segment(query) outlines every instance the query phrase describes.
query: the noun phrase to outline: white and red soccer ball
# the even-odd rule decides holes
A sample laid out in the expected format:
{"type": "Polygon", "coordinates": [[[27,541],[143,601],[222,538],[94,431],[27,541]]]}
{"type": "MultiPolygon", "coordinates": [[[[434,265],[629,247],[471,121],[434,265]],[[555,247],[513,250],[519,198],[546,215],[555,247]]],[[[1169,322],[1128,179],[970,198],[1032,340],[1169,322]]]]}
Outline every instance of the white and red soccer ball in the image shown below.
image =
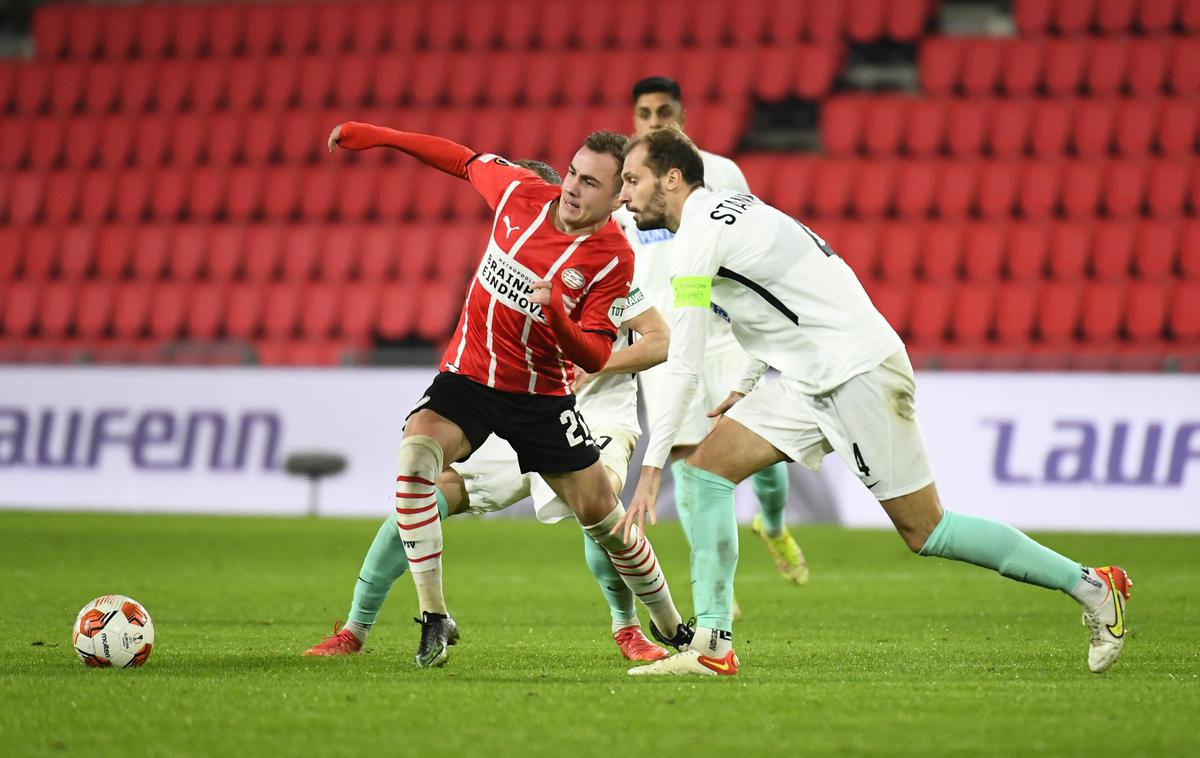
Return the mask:
{"type": "Polygon", "coordinates": [[[78,615],[72,630],[72,640],[75,651],[82,661],[90,667],[97,668],[117,667],[128,668],[141,666],[150,656],[154,641],[154,625],[146,609],[134,599],[120,595],[107,595],[95,599],[84,606],[78,615]]]}

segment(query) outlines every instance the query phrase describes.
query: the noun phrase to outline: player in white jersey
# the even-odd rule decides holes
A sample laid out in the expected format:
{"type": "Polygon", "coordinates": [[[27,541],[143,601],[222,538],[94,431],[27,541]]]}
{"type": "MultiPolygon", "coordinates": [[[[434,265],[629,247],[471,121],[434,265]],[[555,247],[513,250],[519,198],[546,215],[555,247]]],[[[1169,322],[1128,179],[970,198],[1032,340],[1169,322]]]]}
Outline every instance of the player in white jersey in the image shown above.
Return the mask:
{"type": "Polygon", "coordinates": [[[874,307],[851,269],[817,233],[746,192],[705,190],[702,161],[695,148],[680,131],[662,130],[636,139],[625,155],[622,197],[641,228],[671,228],[677,235],[670,263],[676,305],[667,368],[671,405],[660,408],[633,503],[619,527],[627,528],[653,518],[659,477],[698,381],[705,355],[707,313],[714,301],[730,314],[736,339],[759,363],[746,379],[744,400],[733,394],[723,406],[727,411],[682,469],[693,503],[693,589],[697,626],[687,651],[630,672],[640,674],[733,674],[739,665],[732,648],[731,593],[738,548],[732,517],[733,485],[753,472],[786,458],[815,468],[826,453],[837,452],[877,498],[912,552],[970,562],[1022,582],[1064,591],[1080,603],[1090,633],[1089,669],[1104,672],[1118,657],[1126,635],[1125,604],[1132,582],[1119,566],[1089,568],[1051,550],[1006,524],[942,509],[915,411],[915,381],[902,341],[874,307]],[[748,390],[767,364],[780,370],[781,377],[748,390]]]}
{"type": "MultiPolygon", "coordinates": [[[[636,372],[665,361],[668,341],[666,322],[634,283],[621,314],[612,314],[619,324],[612,355],[601,372],[588,376],[588,382],[577,391],[577,407],[592,431],[615,494],[622,491],[633,451],[641,432],[637,416],[636,372]]],[[[574,515],[570,509],[536,473],[521,471],[515,450],[504,439],[492,434],[467,461],[453,463],[437,480],[437,501],[443,517],[466,513],[480,514],[502,510],[532,495],[537,519],[549,524],[574,515]]],[[[304,655],[329,656],[359,653],[394,582],[407,571],[408,561],[394,517],[388,515],[377,532],[360,569],[347,624],[307,651],[304,655]]],[[[667,657],[666,650],[650,642],[643,634],[636,612],[633,592],[625,586],[607,553],[584,531],[583,538],[586,561],[611,609],[612,635],[622,654],[630,660],[656,660],[667,657]]],[[[516,161],[554,183],[560,182],[557,172],[541,161],[516,161]]]]}
{"type": "MultiPolygon", "coordinates": [[[[727,319],[715,311],[705,317],[707,356],[696,392],[670,454],[675,485],[675,504],[686,537],[690,532],[691,509],[678,477],[678,469],[712,427],[714,419],[708,412],[722,403],[750,359],[733,336],[727,319]]],[[[808,582],[809,570],[803,554],[783,521],[788,491],[788,469],[785,461],[751,475],[751,482],[760,506],[751,526],[765,544],[783,578],[799,586],[808,582]]],[[[674,236],[668,228],[638,230],[631,213],[623,207],[613,214],[635,252],[635,275],[652,302],[669,322],[674,309],[668,259],[674,236]]],[[[668,77],[656,76],[640,79],[632,88],[633,121],[636,136],[662,128],[682,128],[686,119],[680,85],[668,77]]],[[[745,177],[734,160],[701,150],[706,185],[711,188],[749,191],[745,177]]],[[[638,374],[648,417],[653,419],[665,401],[665,365],[638,374]]]]}

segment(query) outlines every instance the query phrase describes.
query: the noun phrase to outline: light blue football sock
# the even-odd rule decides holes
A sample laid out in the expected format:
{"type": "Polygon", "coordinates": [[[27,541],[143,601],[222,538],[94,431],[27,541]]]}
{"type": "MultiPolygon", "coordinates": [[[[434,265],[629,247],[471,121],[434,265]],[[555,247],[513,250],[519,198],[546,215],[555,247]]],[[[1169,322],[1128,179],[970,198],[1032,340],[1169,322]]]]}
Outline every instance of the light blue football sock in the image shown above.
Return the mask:
{"type": "Polygon", "coordinates": [[[628,588],[612,564],[606,551],[584,530],[583,535],[585,558],[588,567],[598,584],[601,592],[609,606],[615,627],[627,626],[637,621],[633,592],[628,588]]]}
{"type": "Polygon", "coordinates": [[[683,478],[681,472],[686,463],[682,459],[671,463],[676,509],[677,513],[685,538],[691,546],[691,536],[690,532],[692,520],[692,508],[689,499],[689,494],[683,483],[683,478]]]}
{"type": "Polygon", "coordinates": [[[920,555],[942,557],[966,562],[994,570],[1006,577],[1022,582],[1069,593],[1079,581],[1084,567],[1038,543],[1013,527],[993,520],[946,511],[920,551],[920,555]]]}
{"type": "MultiPolygon", "coordinates": [[[[408,569],[408,561],[394,515],[389,515],[381,525],[363,561],[355,587],[352,604],[348,617],[348,624],[367,626],[373,624],[394,583],[408,569]]],[[[448,503],[441,491],[436,489],[435,494],[439,513],[444,520],[448,514],[448,503]]],[[[360,631],[359,626],[351,631],[360,631]]]]}
{"type": "Polygon", "coordinates": [[[759,502],[764,527],[768,536],[779,537],[785,529],[784,514],[787,502],[788,486],[788,477],[787,462],[781,461],[754,474],[751,478],[753,490],[759,502]]]}
{"type": "Polygon", "coordinates": [[[691,507],[691,568],[693,599],[698,627],[731,632],[734,580],[738,559],[738,537],[734,506],[734,483],[719,476],[684,463],[677,470],[684,484],[691,507]]]}

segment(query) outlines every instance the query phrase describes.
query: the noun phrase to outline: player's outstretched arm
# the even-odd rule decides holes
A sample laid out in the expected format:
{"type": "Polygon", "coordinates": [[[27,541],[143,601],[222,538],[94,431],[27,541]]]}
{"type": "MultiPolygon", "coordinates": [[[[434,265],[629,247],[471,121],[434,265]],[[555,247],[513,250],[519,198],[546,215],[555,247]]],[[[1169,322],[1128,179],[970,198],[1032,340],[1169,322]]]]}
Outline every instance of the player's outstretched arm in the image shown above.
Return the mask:
{"type": "Polygon", "coordinates": [[[357,151],[378,147],[390,147],[406,153],[430,166],[462,179],[468,179],[467,166],[476,153],[457,143],[437,136],[405,132],[364,123],[350,121],[336,126],[331,132],[326,144],[332,153],[336,147],[357,151]]]}

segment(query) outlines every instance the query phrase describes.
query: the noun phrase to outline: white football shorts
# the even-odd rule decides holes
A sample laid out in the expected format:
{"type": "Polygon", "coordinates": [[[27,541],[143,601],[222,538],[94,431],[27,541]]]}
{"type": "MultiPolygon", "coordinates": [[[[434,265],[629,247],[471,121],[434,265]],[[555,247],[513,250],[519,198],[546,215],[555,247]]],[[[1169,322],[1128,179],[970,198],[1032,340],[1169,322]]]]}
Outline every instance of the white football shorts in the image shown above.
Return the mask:
{"type": "Polygon", "coordinates": [[[790,459],[816,471],[825,455],[836,451],[876,498],[883,501],[918,491],[935,480],[929,457],[915,414],[915,379],[907,354],[902,348],[874,369],[854,377],[828,393],[815,396],[805,394],[797,381],[782,377],[761,384],[725,414],[777,448],[790,459]]]}
{"type": "MultiPolygon", "coordinates": [[[[507,442],[492,434],[466,461],[450,466],[463,478],[469,501],[468,513],[479,514],[500,511],[532,495],[536,518],[543,523],[555,523],[574,514],[537,473],[521,473],[515,452],[507,442]]],[[[631,457],[638,439],[637,434],[625,428],[592,429],[593,437],[600,448],[602,463],[615,474],[623,487],[625,482],[631,457]]]]}

